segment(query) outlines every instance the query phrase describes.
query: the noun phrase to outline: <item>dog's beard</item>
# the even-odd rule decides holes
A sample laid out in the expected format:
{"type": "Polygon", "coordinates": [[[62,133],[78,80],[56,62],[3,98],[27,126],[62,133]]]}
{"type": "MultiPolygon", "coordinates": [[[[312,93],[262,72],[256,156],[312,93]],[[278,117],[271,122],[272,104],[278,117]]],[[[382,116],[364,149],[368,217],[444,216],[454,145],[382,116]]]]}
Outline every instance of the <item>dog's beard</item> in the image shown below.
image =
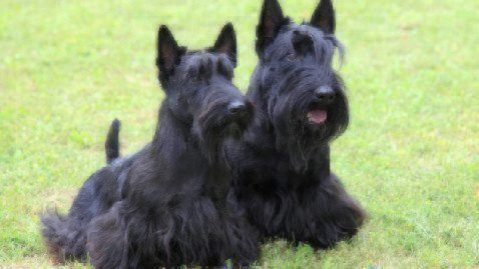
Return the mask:
{"type": "Polygon", "coordinates": [[[198,139],[200,147],[209,161],[213,163],[220,162],[222,157],[221,149],[225,140],[231,138],[236,139],[240,138],[252,121],[252,114],[238,119],[233,119],[230,117],[225,115],[224,111],[226,106],[220,102],[212,104],[199,115],[194,121],[194,132],[198,139]]]}
{"type": "Polygon", "coordinates": [[[277,104],[271,119],[275,128],[276,140],[276,147],[278,151],[287,151],[293,169],[298,172],[303,172],[308,169],[310,160],[320,147],[326,145],[344,132],[347,127],[349,118],[347,102],[346,97],[342,94],[338,94],[337,100],[332,104],[326,107],[318,108],[313,108],[306,102],[297,101],[289,103],[277,104]]]}

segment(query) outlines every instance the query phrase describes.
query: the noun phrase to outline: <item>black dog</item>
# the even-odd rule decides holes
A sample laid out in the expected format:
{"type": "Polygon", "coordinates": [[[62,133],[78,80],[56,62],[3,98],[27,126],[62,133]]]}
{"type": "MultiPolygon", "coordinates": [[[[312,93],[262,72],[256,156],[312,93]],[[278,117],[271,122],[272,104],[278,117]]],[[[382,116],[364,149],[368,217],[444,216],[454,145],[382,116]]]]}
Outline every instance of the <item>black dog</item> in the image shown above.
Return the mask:
{"type": "Polygon", "coordinates": [[[44,234],[51,249],[59,255],[82,258],[85,254],[85,225],[86,229],[86,247],[92,264],[97,268],[152,268],[185,265],[215,266],[224,264],[227,259],[232,259],[236,265],[247,265],[258,257],[257,234],[242,215],[241,209],[230,191],[230,172],[224,161],[223,144],[225,140],[240,136],[252,119],[253,107],[231,82],[236,61],[236,42],[233,28],[229,23],[223,29],[214,47],[200,51],[189,51],[184,47],[179,47],[167,27],[162,26],[159,31],[157,65],[159,69],[159,79],[167,96],[160,109],[158,126],[152,142],[133,156],[118,159],[118,124],[113,124],[106,143],[107,159],[112,163],[87,181],[76,199],[68,217],[63,218],[53,214],[44,218],[44,234]],[[82,239],[68,241],[72,236],[82,239]]]}
{"type": "Polygon", "coordinates": [[[322,0],[309,23],[295,24],[283,15],[277,0],[265,0],[257,30],[256,50],[260,60],[252,77],[250,87],[247,94],[257,107],[258,115],[250,131],[246,132],[243,143],[233,143],[228,146],[228,158],[235,171],[234,187],[238,198],[247,209],[250,221],[258,228],[264,237],[283,237],[295,243],[306,242],[317,248],[326,248],[334,245],[337,241],[348,238],[357,233],[365,218],[365,213],[359,204],[346,193],[339,180],[330,170],[330,149],[328,144],[345,130],[348,124],[348,105],[342,80],[332,67],[333,55],[336,49],[342,47],[334,35],[335,21],[334,11],[330,0],[322,0]]]}

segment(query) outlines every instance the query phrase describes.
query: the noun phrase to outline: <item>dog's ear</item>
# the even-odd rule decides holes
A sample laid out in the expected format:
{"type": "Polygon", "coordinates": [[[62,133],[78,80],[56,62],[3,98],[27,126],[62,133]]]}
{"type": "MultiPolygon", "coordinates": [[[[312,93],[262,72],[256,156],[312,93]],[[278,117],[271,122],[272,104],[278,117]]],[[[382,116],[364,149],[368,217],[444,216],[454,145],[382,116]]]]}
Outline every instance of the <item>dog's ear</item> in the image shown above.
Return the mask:
{"type": "Polygon", "coordinates": [[[236,36],[234,28],[232,24],[231,23],[227,23],[222,29],[217,39],[213,48],[214,51],[218,53],[223,53],[227,55],[232,62],[235,67],[236,67],[237,61],[237,47],[236,36]]]}
{"type": "Polygon", "coordinates": [[[175,67],[180,61],[181,57],[185,51],[185,47],[179,47],[176,41],[167,26],[161,25],[158,32],[157,51],[157,55],[156,64],[159,70],[159,77],[161,82],[163,83],[174,73],[175,67]]]}
{"type": "Polygon", "coordinates": [[[319,28],[326,34],[334,34],[335,30],[335,12],[333,7],[332,0],[321,0],[314,12],[310,21],[310,24],[319,28]]]}
{"type": "Polygon", "coordinates": [[[286,19],[283,15],[282,9],[277,0],[264,0],[260,16],[260,20],[256,30],[256,38],[257,36],[256,45],[256,50],[258,54],[261,54],[268,45],[271,44],[276,37],[282,25],[286,24],[286,19]]]}

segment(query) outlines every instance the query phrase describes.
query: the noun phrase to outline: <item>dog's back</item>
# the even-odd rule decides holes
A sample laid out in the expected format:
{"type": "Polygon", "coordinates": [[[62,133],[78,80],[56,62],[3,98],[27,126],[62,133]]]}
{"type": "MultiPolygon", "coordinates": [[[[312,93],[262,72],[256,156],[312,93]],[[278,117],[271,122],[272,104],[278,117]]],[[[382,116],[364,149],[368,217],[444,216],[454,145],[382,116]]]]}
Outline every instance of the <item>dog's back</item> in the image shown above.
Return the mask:
{"type": "Polygon", "coordinates": [[[119,160],[119,150],[118,135],[120,123],[116,118],[112,123],[105,143],[108,165],[97,171],[88,178],[80,190],[69,211],[68,215],[62,215],[55,209],[51,209],[41,216],[42,226],[42,234],[49,252],[55,263],[61,263],[71,260],[77,260],[86,262],[87,258],[86,249],[86,232],[87,226],[92,218],[107,211],[115,201],[119,200],[123,180],[131,165],[138,155],[130,156],[119,160]]]}

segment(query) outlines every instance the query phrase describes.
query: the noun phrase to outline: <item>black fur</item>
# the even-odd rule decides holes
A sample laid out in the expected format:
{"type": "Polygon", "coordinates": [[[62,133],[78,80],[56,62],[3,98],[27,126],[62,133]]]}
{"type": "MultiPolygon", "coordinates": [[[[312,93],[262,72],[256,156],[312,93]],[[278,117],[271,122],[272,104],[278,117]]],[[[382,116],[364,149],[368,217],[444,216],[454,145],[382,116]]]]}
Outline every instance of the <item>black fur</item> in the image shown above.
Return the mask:
{"type": "Polygon", "coordinates": [[[235,172],[234,188],[242,205],[247,208],[249,219],[260,231],[264,238],[282,237],[294,243],[303,242],[308,243],[317,248],[325,248],[333,246],[338,241],[355,235],[363,223],[366,215],[360,205],[346,193],[338,178],[330,171],[330,142],[346,130],[349,119],[348,104],[343,83],[340,77],[332,68],[333,55],[336,49],[342,52],[340,44],[334,35],[334,12],[330,0],[322,0],[309,23],[296,24],[284,16],[277,0],[265,0],[257,29],[257,41],[256,45],[259,61],[251,80],[250,88],[247,93],[257,108],[257,116],[253,125],[245,135],[243,141],[229,143],[227,156],[235,172]]]}
{"type": "Polygon", "coordinates": [[[159,78],[166,95],[159,112],[159,119],[153,141],[133,156],[117,159],[91,177],[82,188],[66,218],[53,214],[43,216],[44,236],[53,255],[60,259],[65,256],[84,260],[87,252],[93,266],[97,268],[147,268],[170,267],[183,265],[220,266],[228,259],[232,259],[235,265],[248,265],[258,257],[257,232],[246,220],[240,207],[231,191],[230,185],[231,173],[224,160],[223,141],[238,138],[253,119],[253,107],[231,82],[236,56],[236,45],[233,27],[229,24],[224,27],[214,47],[199,51],[191,51],[179,46],[166,26],[160,27],[158,40],[158,58],[159,78]]]}
{"type": "Polygon", "coordinates": [[[108,133],[107,138],[105,142],[105,146],[106,160],[107,164],[109,164],[120,156],[119,143],[119,134],[121,123],[118,119],[115,119],[111,124],[108,133]]]}

